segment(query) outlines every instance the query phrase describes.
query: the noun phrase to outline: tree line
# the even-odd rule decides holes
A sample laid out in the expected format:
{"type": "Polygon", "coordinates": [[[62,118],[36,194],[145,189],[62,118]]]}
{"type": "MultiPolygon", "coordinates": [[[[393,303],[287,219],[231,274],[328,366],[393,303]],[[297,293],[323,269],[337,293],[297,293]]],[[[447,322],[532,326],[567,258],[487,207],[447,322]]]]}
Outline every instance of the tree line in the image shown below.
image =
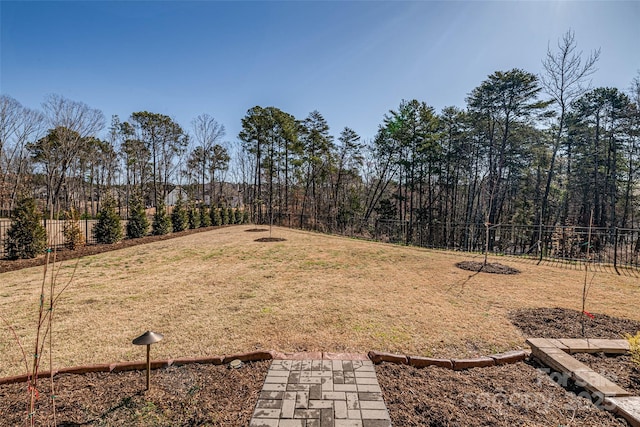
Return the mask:
{"type": "Polygon", "coordinates": [[[453,236],[456,224],[534,224],[637,228],[640,220],[640,73],[626,90],[607,87],[589,88],[589,77],[595,72],[600,52],[579,53],[573,33],[567,32],[542,60],[543,71],[539,76],[521,69],[494,72],[469,92],[464,108],[447,107],[438,112],[422,100],[403,100],[383,117],[374,138],[367,142],[347,126],[335,137],[323,115],[315,110],[303,119],[272,106],[248,109],[236,142],[225,142],[225,127],[208,114],[199,115],[187,130],[167,115],[143,111],[134,113],[125,121],[114,115],[108,127],[103,112],[54,94],[44,101],[42,111],[31,110],[5,94],[0,97],[0,210],[10,213],[19,195],[30,194],[48,211],[56,212],[74,209],[95,217],[105,196],[113,197],[126,217],[135,199],[145,205],[159,207],[176,184],[187,190],[189,205],[225,207],[233,202],[244,207],[253,221],[261,223],[284,218],[301,225],[391,220],[406,223],[411,231],[417,223],[434,232],[453,236]]]}

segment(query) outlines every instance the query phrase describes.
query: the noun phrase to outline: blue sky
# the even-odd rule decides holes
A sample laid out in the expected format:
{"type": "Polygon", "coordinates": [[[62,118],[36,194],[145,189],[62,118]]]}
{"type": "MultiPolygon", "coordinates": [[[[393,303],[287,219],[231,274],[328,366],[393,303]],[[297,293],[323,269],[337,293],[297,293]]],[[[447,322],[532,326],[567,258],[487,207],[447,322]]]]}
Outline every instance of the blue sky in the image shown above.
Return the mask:
{"type": "Polygon", "coordinates": [[[0,91],[17,99],[26,106],[38,109],[47,94],[56,93],[102,110],[108,119],[115,113],[125,120],[132,112],[145,110],[170,115],[188,130],[192,119],[203,112],[212,115],[227,128],[227,140],[236,140],[245,111],[256,105],[275,106],[301,119],[316,108],[325,116],[335,136],[347,125],[367,139],[372,137],[387,110],[396,108],[402,99],[419,99],[440,110],[449,104],[464,108],[466,95],[494,71],[520,68],[538,74],[549,43],[553,46],[567,29],[574,29],[579,48],[586,53],[595,48],[603,49],[597,72],[593,77],[593,86],[614,86],[626,91],[640,68],[640,1],[597,2],[379,1],[257,1],[180,1],[84,1],[0,1],[0,91]]]}

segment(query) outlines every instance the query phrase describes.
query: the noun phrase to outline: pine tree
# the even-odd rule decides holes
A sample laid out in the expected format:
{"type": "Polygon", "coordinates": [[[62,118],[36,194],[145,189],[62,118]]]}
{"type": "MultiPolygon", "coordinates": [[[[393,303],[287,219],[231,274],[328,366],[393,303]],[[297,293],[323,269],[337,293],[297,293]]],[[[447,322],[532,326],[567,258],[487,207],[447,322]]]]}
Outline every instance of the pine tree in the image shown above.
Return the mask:
{"type": "Polygon", "coordinates": [[[220,209],[212,207],[210,213],[212,225],[217,226],[223,225],[222,224],[222,217],[220,213],[220,209]]]}
{"type": "Polygon", "coordinates": [[[101,208],[97,216],[97,222],[94,227],[93,231],[94,237],[99,244],[112,244],[121,240],[123,232],[120,218],[117,213],[115,207],[115,202],[111,197],[107,196],[103,200],[101,208]]]}
{"type": "Polygon", "coordinates": [[[153,218],[152,231],[153,235],[165,235],[171,232],[171,218],[167,214],[165,206],[163,202],[158,202],[155,213],[153,218]]]}
{"type": "Polygon", "coordinates": [[[222,225],[226,225],[230,223],[229,222],[228,210],[224,207],[220,209],[221,213],[221,223],[222,225]]]}
{"type": "Polygon", "coordinates": [[[79,221],[79,216],[77,211],[72,208],[69,212],[65,213],[65,221],[63,225],[63,235],[66,247],[70,250],[75,250],[79,247],[84,245],[85,241],[80,228],[79,221]]]}
{"type": "Polygon", "coordinates": [[[235,224],[235,215],[233,210],[230,206],[225,210],[227,210],[228,224],[232,225],[235,224]]]}
{"type": "Polygon", "coordinates": [[[208,211],[206,206],[202,205],[201,204],[200,211],[200,227],[208,227],[212,225],[211,221],[210,212],[208,211]]]}
{"type": "Polygon", "coordinates": [[[239,208],[240,207],[237,207],[234,212],[235,224],[242,224],[243,217],[242,213],[239,208]]]}
{"type": "Polygon", "coordinates": [[[23,198],[18,203],[14,212],[12,224],[7,232],[7,237],[5,243],[5,250],[9,259],[28,258],[34,258],[45,251],[47,243],[46,238],[46,231],[40,222],[41,216],[37,209],[34,198],[23,198]]]}
{"type": "Polygon", "coordinates": [[[200,227],[200,215],[198,210],[195,206],[191,205],[188,210],[188,216],[189,228],[192,229],[196,229],[200,227]]]}
{"type": "Polygon", "coordinates": [[[150,225],[144,207],[140,198],[136,197],[132,200],[130,217],[126,229],[128,238],[140,238],[146,236],[150,225]]]}
{"type": "Polygon", "coordinates": [[[185,208],[181,197],[179,197],[177,202],[171,215],[171,220],[174,233],[175,232],[179,232],[187,229],[189,225],[189,217],[187,212],[185,208]]]}

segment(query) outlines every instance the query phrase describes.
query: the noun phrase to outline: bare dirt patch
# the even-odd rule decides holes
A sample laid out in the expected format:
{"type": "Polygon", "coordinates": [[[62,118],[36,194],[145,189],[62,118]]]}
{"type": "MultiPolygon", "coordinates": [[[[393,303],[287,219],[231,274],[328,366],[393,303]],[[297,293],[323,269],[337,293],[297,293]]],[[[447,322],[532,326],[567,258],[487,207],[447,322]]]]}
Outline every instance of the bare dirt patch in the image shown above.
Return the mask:
{"type": "MultiPolygon", "coordinates": [[[[151,391],[145,392],[145,372],[135,371],[116,373],[64,374],[55,377],[57,426],[119,425],[124,426],[192,426],[199,425],[244,427],[248,425],[269,365],[269,361],[244,363],[240,369],[230,369],[225,365],[194,364],[152,371],[151,391]]],[[[16,426],[25,424],[28,394],[24,383],[0,386],[0,399],[3,407],[0,426],[16,426]]],[[[50,385],[48,379],[42,379],[39,388],[39,396],[35,417],[35,425],[51,425],[53,420],[50,398],[50,385]]]]}
{"type": "Polygon", "coordinates": [[[482,272],[494,274],[502,274],[509,275],[518,274],[521,272],[519,270],[496,262],[484,264],[483,262],[473,261],[463,261],[456,263],[456,266],[464,270],[476,272],[482,272]]]}

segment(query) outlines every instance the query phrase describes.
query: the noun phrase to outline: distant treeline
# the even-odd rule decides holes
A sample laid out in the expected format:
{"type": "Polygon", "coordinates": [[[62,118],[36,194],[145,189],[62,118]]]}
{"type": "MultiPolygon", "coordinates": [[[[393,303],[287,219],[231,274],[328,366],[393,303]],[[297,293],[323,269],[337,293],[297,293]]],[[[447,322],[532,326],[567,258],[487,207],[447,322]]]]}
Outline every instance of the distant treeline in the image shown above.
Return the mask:
{"type": "Polygon", "coordinates": [[[469,92],[464,108],[448,107],[438,113],[424,101],[405,100],[383,117],[374,139],[366,142],[348,126],[334,136],[322,114],[315,110],[302,120],[275,107],[252,107],[242,119],[242,129],[235,143],[224,142],[225,127],[206,113],[193,119],[189,132],[167,115],[135,111],[125,122],[114,116],[107,128],[103,112],[56,95],[46,98],[41,111],[31,110],[5,94],[0,97],[0,209],[9,213],[19,195],[33,195],[44,211],[58,213],[72,209],[93,217],[106,194],[115,199],[118,207],[127,207],[132,199],[141,199],[146,206],[158,206],[178,184],[185,192],[185,203],[195,205],[245,207],[254,222],[269,222],[273,216],[297,216],[311,222],[384,219],[435,227],[445,224],[534,224],[634,228],[640,226],[640,73],[628,88],[588,88],[589,77],[595,72],[599,50],[586,55],[577,52],[573,33],[566,33],[542,60],[544,71],[540,76],[520,69],[496,71],[469,92]]]}

